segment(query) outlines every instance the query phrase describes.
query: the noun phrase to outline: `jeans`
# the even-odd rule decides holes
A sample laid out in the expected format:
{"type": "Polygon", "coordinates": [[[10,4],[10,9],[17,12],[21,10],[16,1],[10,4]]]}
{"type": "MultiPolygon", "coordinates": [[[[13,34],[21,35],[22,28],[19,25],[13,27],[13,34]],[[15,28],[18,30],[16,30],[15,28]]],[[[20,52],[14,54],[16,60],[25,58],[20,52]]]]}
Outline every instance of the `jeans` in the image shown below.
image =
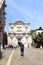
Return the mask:
{"type": "Polygon", "coordinates": [[[21,49],[21,56],[24,56],[24,49],[21,49]]]}

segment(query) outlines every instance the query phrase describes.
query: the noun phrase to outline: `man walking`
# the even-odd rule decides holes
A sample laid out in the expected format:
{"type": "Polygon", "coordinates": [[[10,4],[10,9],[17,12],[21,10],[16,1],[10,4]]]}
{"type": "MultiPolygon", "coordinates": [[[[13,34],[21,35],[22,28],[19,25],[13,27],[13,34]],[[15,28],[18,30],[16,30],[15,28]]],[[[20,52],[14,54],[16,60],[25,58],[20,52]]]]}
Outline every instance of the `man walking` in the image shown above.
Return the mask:
{"type": "Polygon", "coordinates": [[[20,45],[21,56],[24,56],[24,47],[23,43],[19,42],[18,43],[19,47],[20,45]]]}

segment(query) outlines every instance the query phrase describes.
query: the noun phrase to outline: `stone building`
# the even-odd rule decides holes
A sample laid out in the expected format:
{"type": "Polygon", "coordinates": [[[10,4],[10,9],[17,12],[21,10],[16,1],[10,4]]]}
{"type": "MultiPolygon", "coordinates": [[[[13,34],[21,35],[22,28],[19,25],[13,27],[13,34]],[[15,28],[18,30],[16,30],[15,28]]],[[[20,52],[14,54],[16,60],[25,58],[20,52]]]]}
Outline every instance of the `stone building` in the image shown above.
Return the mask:
{"type": "MultiPolygon", "coordinates": [[[[37,33],[42,33],[43,32],[43,28],[41,27],[40,26],[37,30],[36,28],[32,34],[32,38],[34,38],[39,34],[37,33]]],[[[37,44],[36,45],[33,39],[32,44],[34,46],[38,45],[37,44]]]]}
{"type": "Polygon", "coordinates": [[[6,20],[5,16],[6,12],[5,14],[5,6],[6,8],[5,0],[0,0],[0,42],[2,45],[3,41],[3,36],[5,25],[5,18],[6,20]]]}
{"type": "Polygon", "coordinates": [[[37,30],[36,28],[32,35],[32,37],[35,37],[37,35],[39,35],[37,34],[43,32],[43,28],[41,27],[40,26],[37,30]]]}
{"type": "Polygon", "coordinates": [[[14,23],[9,23],[9,27],[8,38],[8,44],[11,45],[9,44],[14,45],[18,45],[18,42],[21,41],[24,45],[26,48],[28,45],[31,46],[32,41],[30,33],[30,23],[25,23],[22,21],[19,20],[14,23]]]}

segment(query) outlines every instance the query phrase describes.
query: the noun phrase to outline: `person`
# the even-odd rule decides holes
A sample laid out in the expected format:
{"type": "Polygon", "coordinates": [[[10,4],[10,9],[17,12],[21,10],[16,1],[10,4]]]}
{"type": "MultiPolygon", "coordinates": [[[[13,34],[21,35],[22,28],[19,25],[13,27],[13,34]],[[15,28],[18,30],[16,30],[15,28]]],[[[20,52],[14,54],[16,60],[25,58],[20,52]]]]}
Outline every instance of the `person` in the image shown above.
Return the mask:
{"type": "Polygon", "coordinates": [[[20,47],[21,52],[21,56],[24,56],[24,46],[22,42],[18,42],[18,44],[20,47]]]}

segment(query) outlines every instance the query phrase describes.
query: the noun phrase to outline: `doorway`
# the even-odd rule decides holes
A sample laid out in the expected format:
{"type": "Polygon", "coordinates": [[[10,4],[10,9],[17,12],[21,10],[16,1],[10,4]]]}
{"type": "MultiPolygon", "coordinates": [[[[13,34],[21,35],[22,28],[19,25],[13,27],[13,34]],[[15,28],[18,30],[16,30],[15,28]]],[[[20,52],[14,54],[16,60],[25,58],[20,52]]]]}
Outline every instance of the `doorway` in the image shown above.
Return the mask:
{"type": "Polygon", "coordinates": [[[21,38],[18,38],[18,42],[21,42],[21,38]]]}

